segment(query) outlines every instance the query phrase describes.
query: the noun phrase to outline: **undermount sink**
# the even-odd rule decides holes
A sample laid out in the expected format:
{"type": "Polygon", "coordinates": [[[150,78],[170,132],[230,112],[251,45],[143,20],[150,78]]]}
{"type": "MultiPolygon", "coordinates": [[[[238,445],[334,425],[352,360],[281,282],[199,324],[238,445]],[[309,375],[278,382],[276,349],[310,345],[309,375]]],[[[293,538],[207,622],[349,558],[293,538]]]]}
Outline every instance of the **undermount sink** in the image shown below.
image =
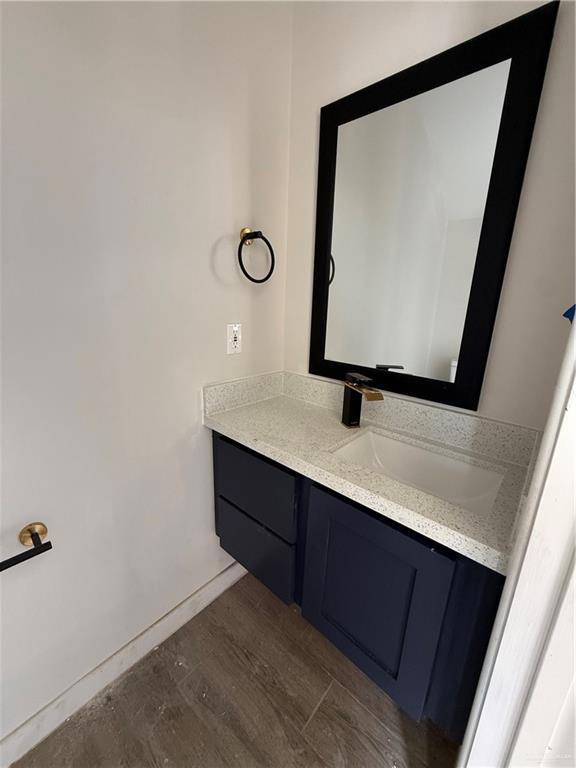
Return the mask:
{"type": "Polygon", "coordinates": [[[484,468],[425,448],[388,437],[372,431],[366,431],[333,453],[346,461],[369,468],[383,475],[477,513],[489,512],[492,508],[504,476],[493,470],[484,468]]]}

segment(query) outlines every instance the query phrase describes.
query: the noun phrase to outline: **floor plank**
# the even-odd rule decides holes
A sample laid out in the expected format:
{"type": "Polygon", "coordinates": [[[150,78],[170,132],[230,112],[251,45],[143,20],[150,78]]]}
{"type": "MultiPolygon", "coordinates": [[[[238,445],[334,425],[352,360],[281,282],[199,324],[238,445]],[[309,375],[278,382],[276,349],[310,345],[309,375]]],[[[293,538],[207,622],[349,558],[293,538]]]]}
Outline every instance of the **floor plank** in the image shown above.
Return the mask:
{"type": "Polygon", "coordinates": [[[384,725],[371,714],[338,683],[334,681],[320,705],[303,732],[310,743],[331,768],[413,768],[423,768],[417,759],[406,762],[397,741],[384,725]]]}
{"type": "Polygon", "coordinates": [[[220,647],[226,647],[236,654],[238,662],[249,666],[251,675],[267,688],[269,695],[298,729],[304,726],[313,710],[331,682],[330,675],[309,656],[305,648],[294,640],[289,634],[282,630],[281,624],[271,621],[259,608],[239,602],[237,594],[231,590],[223,595],[207,610],[213,634],[220,647]]]}
{"type": "Polygon", "coordinates": [[[248,595],[252,595],[256,600],[256,608],[275,624],[276,629],[285,634],[289,634],[291,638],[299,641],[303,639],[306,632],[310,625],[302,617],[299,607],[295,604],[287,606],[253,576],[249,574],[235,584],[248,595]]]}
{"type": "Polygon", "coordinates": [[[410,754],[419,760],[423,765],[438,766],[438,768],[450,768],[456,761],[458,746],[444,737],[434,726],[425,721],[418,723],[403,713],[393,700],[319,632],[306,622],[307,628],[301,640],[307,651],[325,671],[329,674],[373,715],[388,727],[394,740],[408,749],[410,754]]]}
{"type": "Polygon", "coordinates": [[[218,648],[199,665],[179,686],[194,710],[204,721],[219,742],[229,744],[238,756],[238,764],[261,766],[284,766],[288,768],[322,768],[324,764],[292,723],[288,714],[290,705],[282,688],[280,696],[274,687],[276,680],[268,681],[258,673],[254,674],[254,659],[247,660],[227,648],[218,648]]]}

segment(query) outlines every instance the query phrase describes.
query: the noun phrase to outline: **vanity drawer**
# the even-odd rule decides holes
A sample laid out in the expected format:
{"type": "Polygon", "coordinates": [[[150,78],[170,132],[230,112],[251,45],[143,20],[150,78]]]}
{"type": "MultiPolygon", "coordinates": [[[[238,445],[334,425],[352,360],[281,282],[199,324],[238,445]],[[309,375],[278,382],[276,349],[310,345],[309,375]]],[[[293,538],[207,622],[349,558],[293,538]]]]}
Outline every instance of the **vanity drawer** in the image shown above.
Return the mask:
{"type": "Polygon", "coordinates": [[[252,519],[221,497],[216,497],[216,506],[221,546],[287,604],[293,603],[295,574],[295,547],[284,542],[273,533],[252,519]]]}
{"type": "MultiPolygon", "coordinates": [[[[297,480],[295,475],[258,456],[214,433],[214,455],[215,495],[224,498],[291,544],[295,543],[297,532],[296,496],[297,492],[297,480]]],[[[217,534],[221,522],[217,517],[217,534]]]]}

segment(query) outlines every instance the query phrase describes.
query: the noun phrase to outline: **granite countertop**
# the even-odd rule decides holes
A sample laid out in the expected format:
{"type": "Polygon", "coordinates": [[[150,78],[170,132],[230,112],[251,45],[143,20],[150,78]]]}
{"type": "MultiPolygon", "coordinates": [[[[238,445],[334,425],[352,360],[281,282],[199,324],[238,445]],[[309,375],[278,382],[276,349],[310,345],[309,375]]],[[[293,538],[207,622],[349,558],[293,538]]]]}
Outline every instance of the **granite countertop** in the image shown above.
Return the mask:
{"type": "Polygon", "coordinates": [[[206,412],[204,418],[205,426],[385,516],[467,557],[500,573],[505,573],[514,524],[522,495],[527,468],[521,465],[454,448],[436,440],[422,439],[363,420],[361,428],[350,430],[341,424],[339,414],[332,410],[281,394],[260,401],[218,412],[206,412]],[[492,510],[484,514],[475,513],[364,467],[348,462],[334,455],[334,451],[356,437],[368,428],[381,434],[496,471],[504,477],[492,510]]]}

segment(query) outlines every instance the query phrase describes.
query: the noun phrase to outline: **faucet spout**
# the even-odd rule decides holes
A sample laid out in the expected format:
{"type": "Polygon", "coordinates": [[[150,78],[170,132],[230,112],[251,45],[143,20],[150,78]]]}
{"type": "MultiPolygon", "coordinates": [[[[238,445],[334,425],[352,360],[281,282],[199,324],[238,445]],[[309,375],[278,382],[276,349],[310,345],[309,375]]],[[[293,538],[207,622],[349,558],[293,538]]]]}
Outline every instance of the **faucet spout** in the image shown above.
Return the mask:
{"type": "Polygon", "coordinates": [[[351,383],[353,382],[345,382],[345,387],[348,387],[354,391],[359,393],[365,397],[369,401],[374,401],[383,400],[383,395],[381,391],[367,386],[351,383]]]}

